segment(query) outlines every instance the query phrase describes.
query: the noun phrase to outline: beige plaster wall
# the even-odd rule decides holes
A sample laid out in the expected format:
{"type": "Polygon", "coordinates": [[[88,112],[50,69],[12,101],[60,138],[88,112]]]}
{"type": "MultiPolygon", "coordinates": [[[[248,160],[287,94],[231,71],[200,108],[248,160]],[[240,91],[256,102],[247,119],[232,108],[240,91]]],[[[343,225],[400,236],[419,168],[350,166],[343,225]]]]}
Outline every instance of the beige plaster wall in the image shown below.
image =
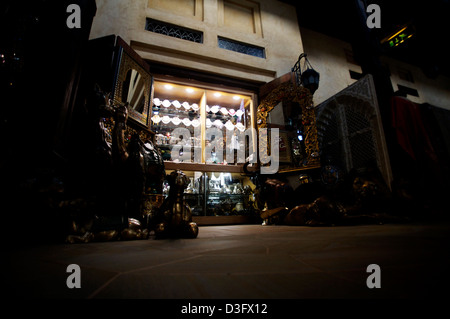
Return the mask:
{"type": "Polygon", "coordinates": [[[313,68],[320,73],[320,78],[319,87],[314,94],[314,102],[316,106],[331,97],[356,81],[350,77],[349,70],[361,73],[361,67],[355,64],[348,62],[346,57],[345,50],[351,50],[351,45],[345,42],[302,27],[301,33],[304,49],[313,68]]]}
{"type": "Polygon", "coordinates": [[[136,50],[141,57],[149,60],[197,70],[205,71],[251,81],[265,83],[290,71],[303,49],[295,8],[277,0],[131,0],[97,0],[97,13],[94,19],[90,37],[91,39],[113,34],[119,35],[136,50]],[[196,43],[151,32],[144,30],[147,17],[188,28],[202,31],[204,40],[202,44],[196,43]],[[224,37],[265,48],[266,58],[255,57],[219,48],[217,40],[218,36],[224,37]]]}

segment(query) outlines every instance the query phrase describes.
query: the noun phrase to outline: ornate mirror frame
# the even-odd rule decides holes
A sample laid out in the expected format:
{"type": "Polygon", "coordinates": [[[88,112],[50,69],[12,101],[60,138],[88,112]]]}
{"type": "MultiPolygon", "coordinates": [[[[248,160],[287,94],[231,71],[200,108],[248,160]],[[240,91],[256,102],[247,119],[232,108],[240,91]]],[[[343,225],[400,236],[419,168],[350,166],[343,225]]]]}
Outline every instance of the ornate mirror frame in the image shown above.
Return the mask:
{"type": "Polygon", "coordinates": [[[144,82],[144,105],[142,113],[138,112],[131,108],[128,108],[128,117],[146,128],[149,128],[149,115],[152,83],[153,79],[150,74],[148,64],[137,55],[134,50],[133,50],[118,36],[117,43],[117,56],[116,73],[113,91],[113,98],[115,103],[123,104],[127,101],[122,101],[123,84],[126,79],[128,71],[134,69],[141,75],[144,82]]]}
{"type": "MultiPolygon", "coordinates": [[[[308,89],[288,81],[288,82],[283,83],[273,90],[262,100],[257,109],[257,128],[259,129],[268,127],[267,119],[270,111],[272,111],[280,102],[287,101],[295,102],[299,104],[302,110],[302,119],[305,147],[306,160],[304,162],[302,166],[294,167],[293,163],[287,168],[280,167],[278,173],[300,170],[316,168],[320,167],[320,162],[318,141],[316,123],[315,112],[312,95],[308,89]]],[[[265,141],[269,141],[266,137],[265,141]]],[[[268,144],[268,151],[270,149],[268,144]]]]}

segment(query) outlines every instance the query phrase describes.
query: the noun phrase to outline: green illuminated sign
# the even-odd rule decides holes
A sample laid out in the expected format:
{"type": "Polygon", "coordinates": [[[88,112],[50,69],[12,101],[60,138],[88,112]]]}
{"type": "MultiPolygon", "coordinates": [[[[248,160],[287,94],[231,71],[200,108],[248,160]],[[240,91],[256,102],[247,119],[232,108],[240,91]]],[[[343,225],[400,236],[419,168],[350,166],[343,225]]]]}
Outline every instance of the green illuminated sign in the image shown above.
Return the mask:
{"type": "Polygon", "coordinates": [[[404,43],[414,35],[414,31],[412,27],[408,26],[404,26],[406,27],[403,27],[399,30],[385,38],[381,41],[382,44],[387,46],[390,48],[396,47],[404,43]]]}

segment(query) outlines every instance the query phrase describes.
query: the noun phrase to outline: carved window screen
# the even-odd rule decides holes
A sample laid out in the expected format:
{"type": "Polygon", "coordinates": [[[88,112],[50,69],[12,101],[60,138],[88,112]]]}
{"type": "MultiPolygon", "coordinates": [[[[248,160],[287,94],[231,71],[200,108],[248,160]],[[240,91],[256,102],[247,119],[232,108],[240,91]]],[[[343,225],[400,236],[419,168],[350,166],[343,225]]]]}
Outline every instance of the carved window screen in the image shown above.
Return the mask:
{"type": "Polygon", "coordinates": [[[376,164],[389,187],[392,180],[392,176],[386,144],[373,83],[371,75],[367,75],[360,80],[322,103],[316,107],[316,122],[318,133],[318,139],[321,156],[330,157],[339,163],[346,172],[354,168],[359,171],[376,164]]]}

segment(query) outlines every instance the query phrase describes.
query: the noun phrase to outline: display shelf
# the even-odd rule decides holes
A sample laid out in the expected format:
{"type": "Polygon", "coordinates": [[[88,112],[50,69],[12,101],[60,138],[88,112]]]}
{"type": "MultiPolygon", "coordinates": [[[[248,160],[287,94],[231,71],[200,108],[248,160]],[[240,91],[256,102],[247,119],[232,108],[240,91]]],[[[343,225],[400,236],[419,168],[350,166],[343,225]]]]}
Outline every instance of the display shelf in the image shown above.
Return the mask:
{"type": "MultiPolygon", "coordinates": [[[[152,114],[151,119],[152,123],[151,128],[157,134],[169,135],[176,128],[187,128],[192,133],[200,134],[204,139],[205,131],[211,127],[216,127],[223,131],[224,136],[226,131],[243,131],[252,126],[252,122],[250,114],[254,114],[253,105],[253,95],[240,92],[223,91],[219,89],[212,88],[208,85],[201,87],[195,85],[178,83],[165,79],[162,81],[156,80],[154,84],[154,92],[152,100],[152,114]]],[[[165,141],[157,141],[157,145],[164,144],[165,141]]],[[[203,148],[208,146],[202,143],[203,148]]],[[[205,162],[204,157],[200,161],[205,162]]]]}
{"type": "Polygon", "coordinates": [[[160,144],[159,143],[158,148],[172,148],[174,146],[182,146],[183,148],[188,147],[197,149],[201,149],[201,147],[199,146],[193,146],[185,145],[181,145],[173,144],[175,145],[169,144],[160,144]]]}
{"type": "MultiPolygon", "coordinates": [[[[188,204],[191,209],[193,216],[200,217],[237,216],[249,216],[254,214],[252,202],[254,200],[252,190],[253,185],[248,177],[239,173],[223,172],[216,171],[212,172],[191,171],[183,170],[190,181],[190,182],[184,193],[184,201],[188,204]]],[[[167,174],[171,170],[167,170],[167,174]]],[[[181,166],[181,163],[176,166],[181,166]]],[[[179,170],[179,167],[174,168],[179,170]]]]}
{"type": "MultiPolygon", "coordinates": [[[[169,170],[173,170],[178,169],[189,171],[215,172],[244,173],[243,168],[243,164],[230,164],[226,165],[222,164],[212,164],[190,163],[177,163],[169,161],[165,161],[165,168],[169,170]]],[[[252,167],[250,171],[256,171],[256,166],[252,167]]]]}

